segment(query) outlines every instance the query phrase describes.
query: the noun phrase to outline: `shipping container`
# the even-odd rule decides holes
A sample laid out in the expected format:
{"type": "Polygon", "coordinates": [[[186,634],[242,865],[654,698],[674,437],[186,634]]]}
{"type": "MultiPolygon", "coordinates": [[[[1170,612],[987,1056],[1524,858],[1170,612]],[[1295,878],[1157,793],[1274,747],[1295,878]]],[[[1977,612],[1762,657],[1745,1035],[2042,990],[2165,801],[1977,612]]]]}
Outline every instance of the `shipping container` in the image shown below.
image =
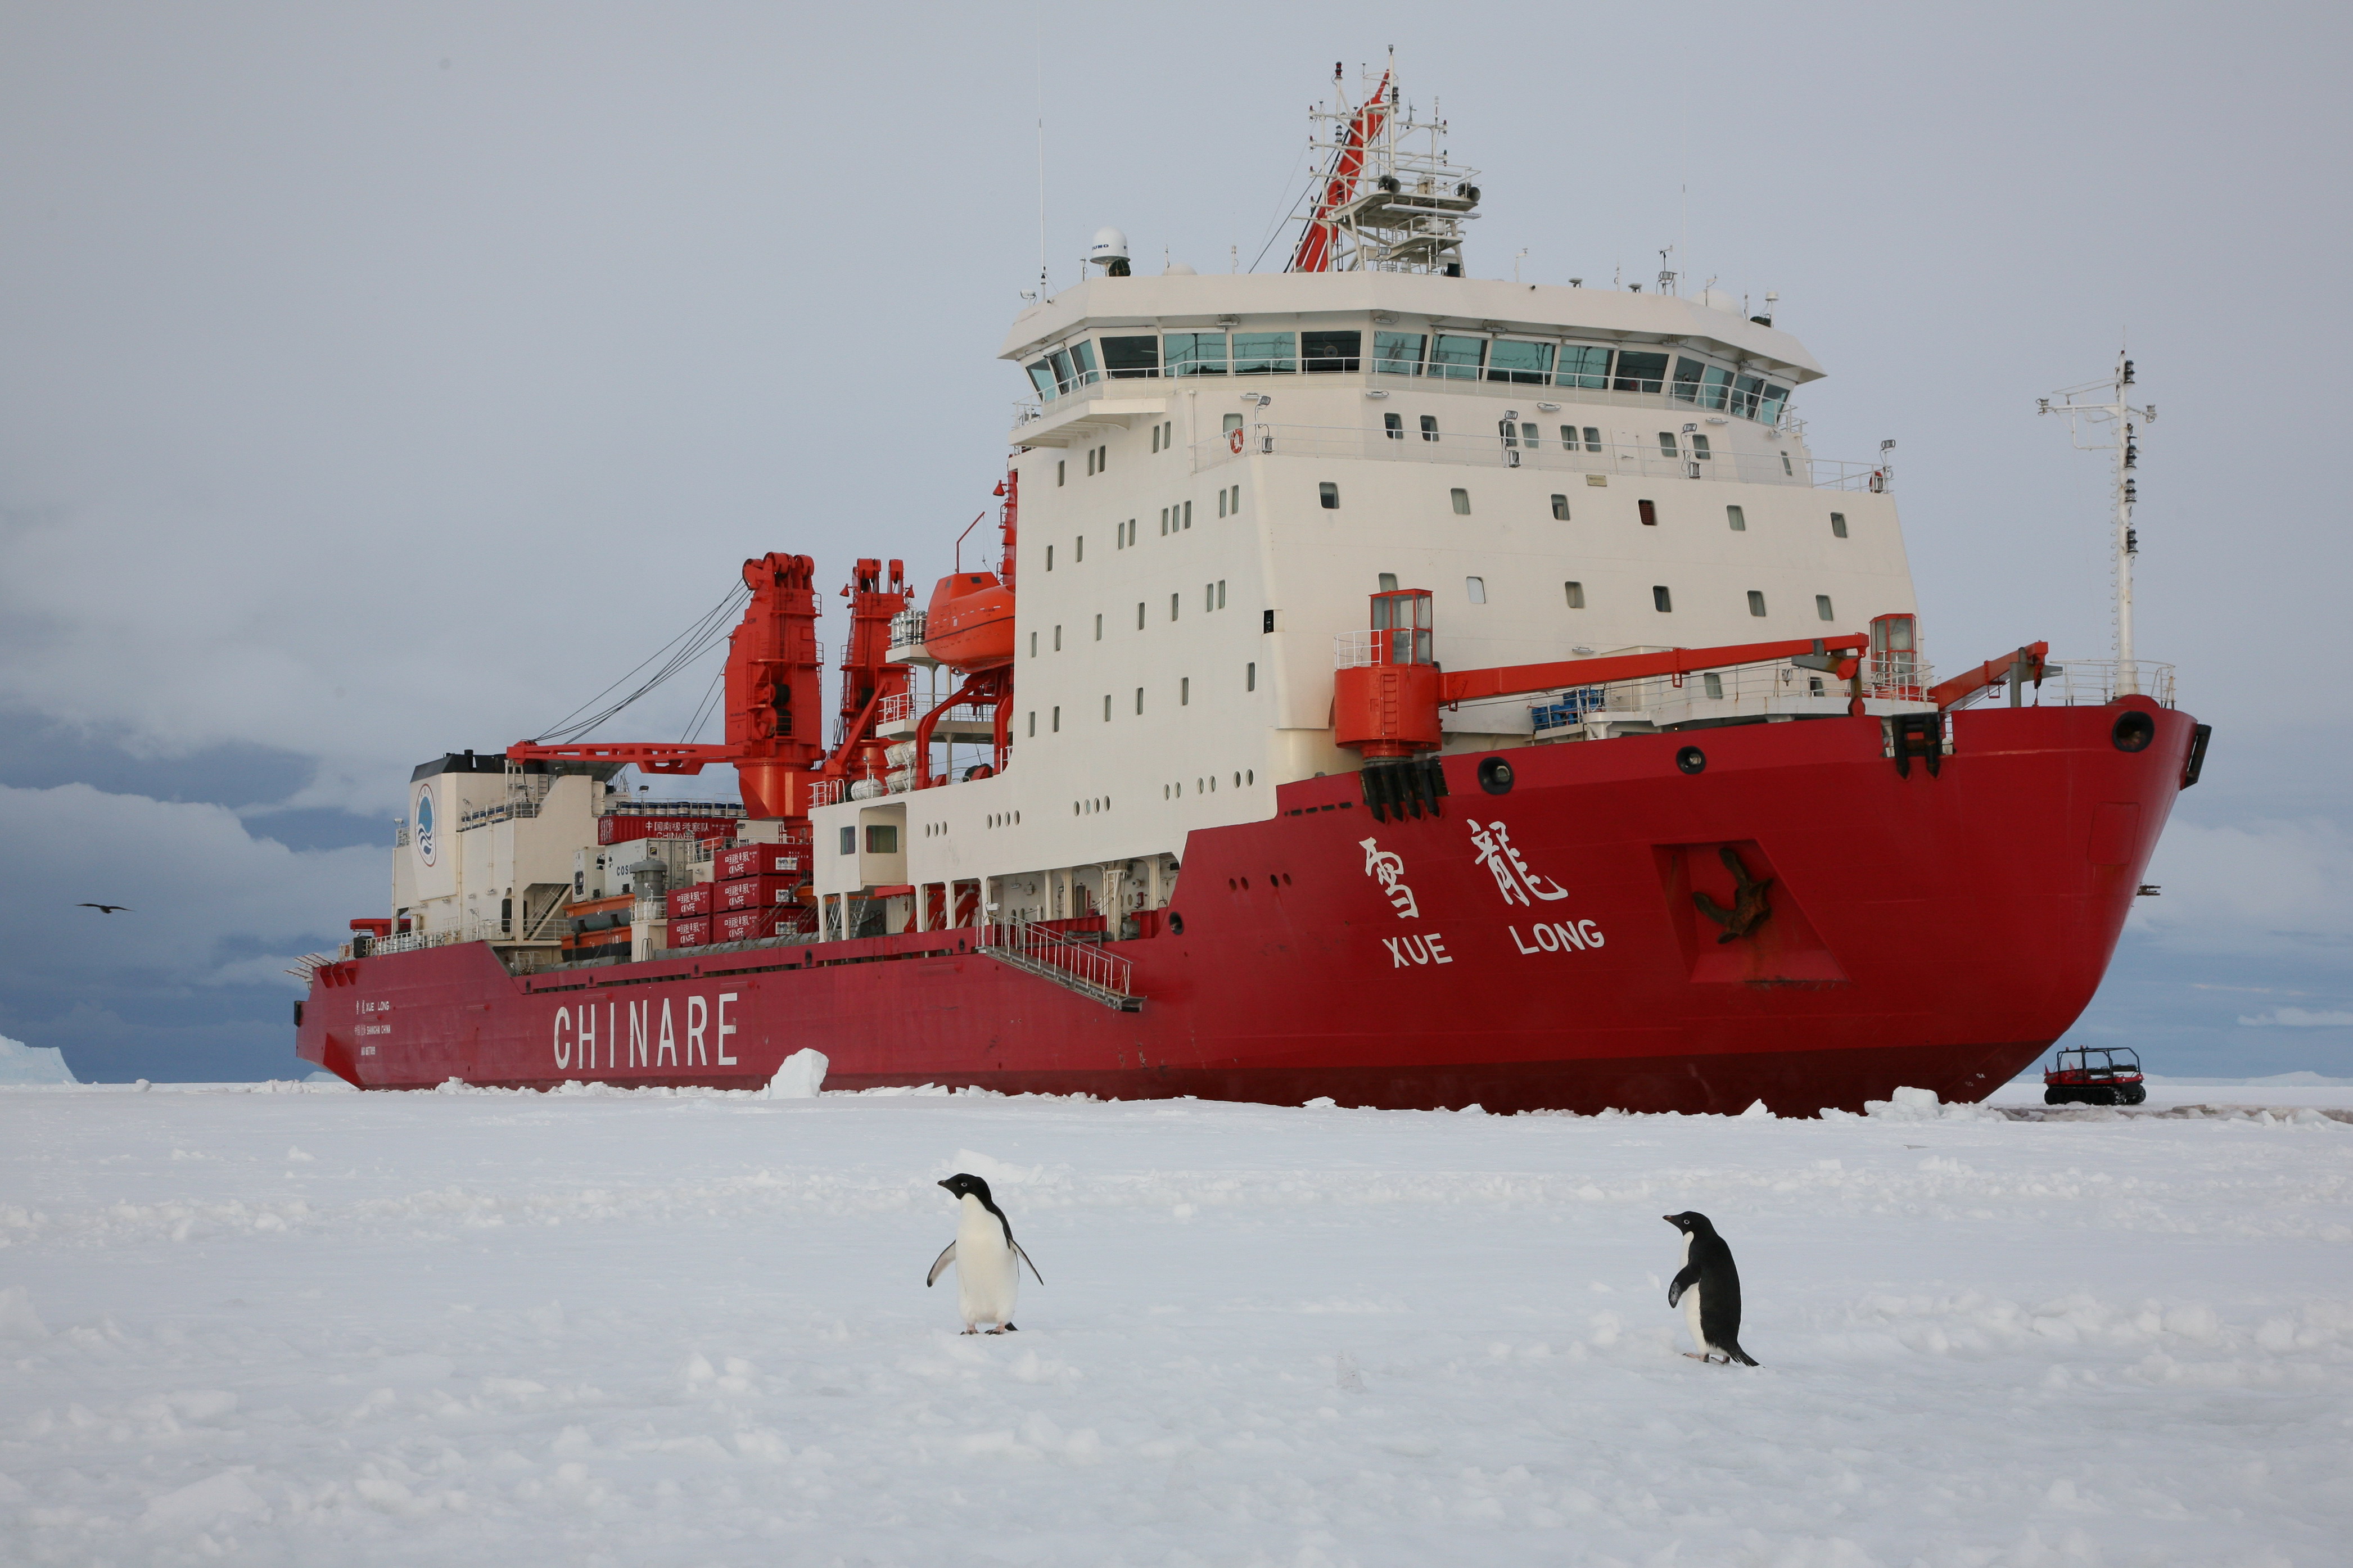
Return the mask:
{"type": "Polygon", "coordinates": [[[733,837],[740,818],[733,815],[659,815],[616,812],[598,816],[598,844],[607,846],[647,839],[723,839],[733,837]]]}
{"type": "Polygon", "coordinates": [[[756,875],[805,875],[811,864],[808,847],[801,844],[737,844],[719,849],[715,858],[716,876],[723,881],[756,875]]]}
{"type": "Polygon", "coordinates": [[[705,882],[688,887],[673,888],[667,894],[669,914],[672,920],[696,916],[706,916],[712,912],[714,884],[705,882]]]}
{"type": "Polygon", "coordinates": [[[723,912],[712,917],[713,940],[722,942],[749,941],[767,936],[773,933],[777,911],[772,909],[746,909],[723,912]]]}
{"type": "Polygon", "coordinates": [[[705,945],[712,940],[712,921],[708,916],[671,921],[670,926],[670,944],[672,949],[705,945]]]}
{"type": "Polygon", "coordinates": [[[800,878],[775,875],[756,875],[733,879],[716,884],[718,894],[714,910],[723,910],[798,903],[794,892],[800,884],[800,878]]]}

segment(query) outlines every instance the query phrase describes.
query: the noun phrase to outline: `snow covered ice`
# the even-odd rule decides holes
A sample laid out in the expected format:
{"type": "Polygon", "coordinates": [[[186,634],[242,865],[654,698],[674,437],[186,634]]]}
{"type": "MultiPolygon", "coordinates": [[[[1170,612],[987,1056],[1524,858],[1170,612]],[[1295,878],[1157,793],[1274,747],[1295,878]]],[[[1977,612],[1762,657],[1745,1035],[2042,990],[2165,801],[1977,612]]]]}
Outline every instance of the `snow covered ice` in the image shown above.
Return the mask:
{"type": "MultiPolygon", "coordinates": [[[[26,1088],[0,1092],[0,1561],[30,1563],[1222,1563],[2317,1564],[2345,1561],[2353,1513],[2353,1129],[2322,1113],[2353,1094],[2299,1087],[2289,1116],[2017,1121],[1931,1106],[1867,1118],[1522,1117],[950,1096],[275,1092],[26,1088]],[[961,1339],[953,1298],[922,1284],[956,1215],[934,1182],[960,1169],[986,1176],[1051,1286],[1024,1292],[1019,1334],[961,1339]],[[1681,1248],[1662,1214],[1706,1212],[1739,1258],[1754,1370],[1698,1364],[1663,1294],[1681,1248]]],[[[2249,1096],[2202,1086],[2151,1095],[2213,1102],[2249,1096]]]]}

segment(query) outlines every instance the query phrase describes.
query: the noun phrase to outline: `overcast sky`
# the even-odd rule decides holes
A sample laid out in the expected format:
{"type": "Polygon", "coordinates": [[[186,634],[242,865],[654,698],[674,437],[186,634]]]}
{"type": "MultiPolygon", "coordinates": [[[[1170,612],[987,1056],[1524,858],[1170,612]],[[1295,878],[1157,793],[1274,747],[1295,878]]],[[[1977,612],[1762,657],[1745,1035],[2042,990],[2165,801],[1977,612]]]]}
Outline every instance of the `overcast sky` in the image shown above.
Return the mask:
{"type": "MultiPolygon", "coordinates": [[[[832,584],[858,553],[903,557],[928,582],[1001,471],[1018,372],[991,357],[1039,265],[1038,118],[1044,106],[1048,265],[1059,289],[1096,226],[1124,227],[1143,269],[1250,266],[1303,184],[1306,104],[1395,44],[1409,97],[1439,103],[1487,195],[1471,270],[1549,282],[1648,277],[1687,231],[1686,276],[1762,299],[1831,372],[1798,401],[1817,456],[1862,459],[1890,437],[1930,656],[1956,668],[2038,636],[2081,658],[2108,651],[2104,472],[2033,400],[2105,373],[2126,332],[2158,421],[2140,464],[2141,654],[2179,663],[2181,702],[2217,727],[2205,783],[2183,798],[2110,983],[2080,1029],[2150,1046],[2160,1071],[2353,1070],[2353,710],[2346,668],[2347,518],[2334,439],[2306,438],[2322,350],[2348,337],[2344,7],[1813,7],[1287,6],[1257,8],[34,5],[0,3],[0,833],[11,889],[0,922],[0,1034],[62,1048],[85,1077],[291,1074],[287,963],[386,904],[390,823],[416,761],[540,732],[721,597],[745,554],[805,550],[832,584]]],[[[673,738],[703,684],[682,680],[611,732],[673,738]]]]}

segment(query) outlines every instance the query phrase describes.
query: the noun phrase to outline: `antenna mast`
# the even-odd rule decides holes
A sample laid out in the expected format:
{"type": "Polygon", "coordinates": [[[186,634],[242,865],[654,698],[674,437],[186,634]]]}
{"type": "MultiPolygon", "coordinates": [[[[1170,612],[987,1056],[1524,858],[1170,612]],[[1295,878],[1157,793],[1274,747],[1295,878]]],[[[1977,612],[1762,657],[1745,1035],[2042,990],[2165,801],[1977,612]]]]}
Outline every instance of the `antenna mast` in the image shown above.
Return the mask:
{"type": "Polygon", "coordinates": [[[1328,156],[1303,210],[1293,215],[1305,225],[1287,271],[1384,270],[1461,276],[1462,222],[1475,216],[1480,195],[1474,170],[1451,164],[1441,144],[1447,128],[1441,117],[1422,121],[1401,99],[1392,49],[1389,63],[1364,100],[1352,110],[1336,93],[1334,108],[1311,110],[1311,146],[1328,156]]]}
{"type": "Polygon", "coordinates": [[[2080,450],[2114,453],[2113,503],[2114,511],[2115,639],[2118,695],[2139,692],[2134,638],[2133,566],[2138,545],[2133,518],[2136,505],[2139,426],[2154,422],[2157,413],[2154,404],[2135,406],[2128,402],[2128,389],[2135,385],[2135,365],[2126,349],[2120,349],[2116,369],[2110,378],[2067,388],[2038,401],[2038,415],[2058,414],[2067,418],[2073,446],[2080,450]],[[2106,402],[2087,401],[2105,393],[2106,402]]]}

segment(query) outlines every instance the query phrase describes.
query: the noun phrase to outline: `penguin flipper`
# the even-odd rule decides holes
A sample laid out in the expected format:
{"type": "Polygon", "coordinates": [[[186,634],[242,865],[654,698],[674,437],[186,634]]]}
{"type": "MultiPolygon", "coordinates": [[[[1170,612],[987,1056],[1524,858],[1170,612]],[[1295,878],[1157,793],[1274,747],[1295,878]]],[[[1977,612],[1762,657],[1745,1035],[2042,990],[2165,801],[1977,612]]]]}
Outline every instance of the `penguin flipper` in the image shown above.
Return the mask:
{"type": "Polygon", "coordinates": [[[1671,1308],[1678,1304],[1682,1294],[1687,1289],[1699,1283],[1701,1277],[1699,1266],[1695,1263],[1686,1265],[1674,1278],[1669,1286],[1668,1301],[1671,1308]]]}
{"type": "Polygon", "coordinates": [[[1043,1282],[1042,1278],[1036,1269],[1027,1252],[1016,1242],[1012,1248],[1023,1263],[1028,1265],[1033,1277],[1042,1288],[1043,1282]]]}
{"type": "Polygon", "coordinates": [[[926,1288],[932,1287],[955,1259],[956,1245],[952,1241],[936,1258],[927,1276],[926,1288]]]}

